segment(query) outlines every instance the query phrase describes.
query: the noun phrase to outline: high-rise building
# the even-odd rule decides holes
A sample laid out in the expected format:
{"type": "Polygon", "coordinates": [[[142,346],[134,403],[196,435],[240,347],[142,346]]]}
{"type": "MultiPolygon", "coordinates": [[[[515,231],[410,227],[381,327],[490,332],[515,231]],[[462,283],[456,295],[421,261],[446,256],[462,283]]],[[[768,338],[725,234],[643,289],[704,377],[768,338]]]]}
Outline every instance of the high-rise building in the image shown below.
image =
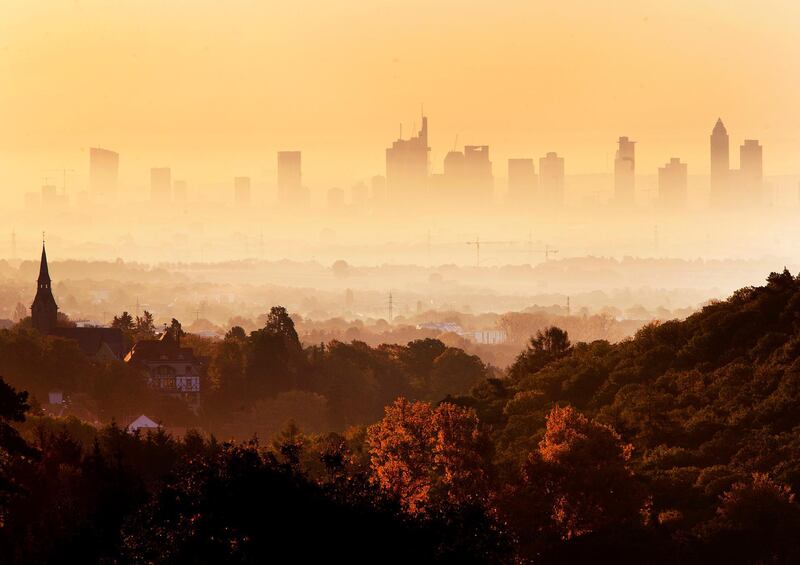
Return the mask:
{"type": "Polygon", "coordinates": [[[740,169],[737,180],[739,185],[742,204],[755,204],[761,201],[763,189],[763,149],[758,140],[745,140],[743,145],[740,146],[740,169]]]}
{"type": "Polygon", "coordinates": [[[184,180],[174,180],[172,186],[173,196],[174,202],[183,204],[187,202],[188,197],[187,182],[184,180]]]}
{"type": "Polygon", "coordinates": [[[151,168],[151,201],[161,203],[169,202],[172,197],[171,169],[166,167],[151,168]]]}
{"type": "Polygon", "coordinates": [[[685,208],[687,203],[688,183],[688,167],[686,163],[681,163],[679,158],[671,158],[670,162],[658,169],[658,190],[660,203],[664,208],[671,209],[680,209],[685,208]]]}
{"type": "Polygon", "coordinates": [[[423,116],[421,128],[416,136],[406,140],[400,138],[393,142],[392,146],[386,149],[386,178],[389,199],[396,204],[407,202],[411,199],[412,204],[417,204],[414,199],[425,195],[427,185],[429,165],[428,161],[430,148],[428,144],[428,128],[427,117],[423,116]]]}
{"type": "Polygon", "coordinates": [[[371,180],[371,196],[373,208],[381,208],[385,206],[387,202],[386,178],[382,175],[374,175],[371,180]]]}
{"type": "Polygon", "coordinates": [[[546,156],[539,159],[539,196],[543,204],[551,206],[559,206],[563,204],[564,198],[564,158],[559,156],[554,152],[548,152],[546,156]]]}
{"type": "Polygon", "coordinates": [[[730,172],[729,149],[729,137],[725,127],[720,117],[716,123],[712,131],[710,138],[710,196],[711,204],[715,206],[723,206],[730,203],[730,172]]]}
{"type": "Polygon", "coordinates": [[[492,198],[493,184],[492,164],[489,158],[489,146],[464,146],[464,174],[467,185],[467,194],[463,195],[474,202],[482,204],[490,203],[492,198]]]}
{"type": "Polygon", "coordinates": [[[513,158],[508,160],[508,203],[513,205],[518,204],[528,204],[533,202],[537,188],[538,180],[535,172],[534,161],[532,158],[513,158]]]}
{"type": "Polygon", "coordinates": [[[250,185],[251,187],[250,177],[234,177],[234,200],[237,206],[248,206],[250,203],[250,185]]]}
{"type": "Polygon", "coordinates": [[[301,151],[279,151],[277,154],[277,175],[278,199],[281,204],[286,205],[304,203],[305,195],[302,185],[301,151]]]}
{"type": "Polygon", "coordinates": [[[99,148],[90,148],[90,191],[93,198],[102,199],[112,197],[117,193],[119,161],[119,154],[110,150],[99,148]]]}
{"type": "Polygon", "coordinates": [[[615,158],[614,176],[615,194],[615,200],[617,204],[625,206],[632,206],[635,202],[635,142],[624,136],[618,138],[618,147],[615,158]]]}
{"type": "Polygon", "coordinates": [[[340,211],[344,208],[345,204],[345,193],[343,189],[335,187],[328,190],[326,197],[326,202],[329,209],[333,211],[340,211]]]}

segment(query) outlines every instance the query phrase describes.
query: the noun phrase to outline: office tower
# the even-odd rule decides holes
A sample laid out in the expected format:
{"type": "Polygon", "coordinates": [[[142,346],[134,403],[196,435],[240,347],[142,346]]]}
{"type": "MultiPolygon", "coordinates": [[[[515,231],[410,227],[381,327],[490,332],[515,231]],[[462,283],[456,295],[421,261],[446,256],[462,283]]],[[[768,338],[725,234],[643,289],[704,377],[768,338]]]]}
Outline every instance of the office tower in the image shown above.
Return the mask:
{"type": "Polygon", "coordinates": [[[118,179],[119,157],[118,153],[106,149],[98,148],[90,148],[90,191],[93,198],[100,199],[112,197],[116,194],[118,179]]]}
{"type": "Polygon", "coordinates": [[[742,204],[756,204],[761,202],[763,189],[763,149],[757,140],[745,140],[743,145],[740,146],[740,169],[737,180],[739,184],[740,195],[742,204]]]}
{"type": "Polygon", "coordinates": [[[367,186],[364,182],[359,182],[351,187],[351,204],[353,208],[360,209],[366,208],[369,200],[369,190],[367,186]]]}
{"type": "Polygon", "coordinates": [[[489,158],[489,146],[464,146],[464,174],[467,185],[467,190],[465,196],[473,201],[481,204],[490,203],[492,198],[493,184],[492,164],[489,158]]]}
{"type": "Polygon", "coordinates": [[[729,137],[721,118],[716,123],[710,137],[710,196],[711,204],[715,206],[723,206],[729,203],[730,199],[730,188],[729,137]]]}
{"type": "Polygon", "coordinates": [[[371,197],[374,208],[379,208],[385,206],[387,201],[387,197],[386,180],[384,176],[380,175],[374,175],[371,180],[371,197]]]}
{"type": "Polygon", "coordinates": [[[234,177],[234,200],[237,206],[248,206],[250,203],[250,177],[234,177]]]}
{"type": "Polygon", "coordinates": [[[61,203],[61,198],[58,194],[56,185],[46,184],[41,187],[41,203],[44,208],[57,208],[61,203]]]}
{"type": "Polygon", "coordinates": [[[429,154],[427,117],[423,116],[421,128],[416,136],[406,140],[402,139],[402,131],[400,138],[393,142],[392,146],[386,149],[386,175],[388,195],[393,204],[405,204],[416,205],[420,203],[417,199],[425,195],[428,177],[428,160],[429,154]]]}
{"type": "Polygon", "coordinates": [[[171,169],[166,167],[151,168],[151,201],[159,203],[165,203],[170,201],[172,196],[171,169]]]}
{"type": "Polygon", "coordinates": [[[303,203],[304,199],[304,193],[302,185],[301,156],[301,151],[279,151],[277,154],[277,175],[278,197],[279,203],[286,205],[303,203]]]}
{"type": "Polygon", "coordinates": [[[183,180],[174,180],[172,185],[174,202],[179,203],[186,203],[188,196],[187,183],[183,180]]]}
{"type": "Polygon", "coordinates": [[[671,209],[680,209],[685,208],[687,203],[688,181],[688,169],[687,164],[681,163],[679,158],[671,158],[670,162],[658,169],[658,190],[660,203],[664,208],[671,209]]]}
{"type": "Polygon", "coordinates": [[[513,158],[508,160],[508,203],[512,205],[517,204],[530,204],[534,199],[538,184],[533,159],[521,158],[513,158]]]}
{"type": "Polygon", "coordinates": [[[463,204],[464,194],[467,188],[467,184],[465,170],[465,156],[463,152],[453,150],[447,153],[443,162],[443,173],[440,175],[432,175],[430,179],[430,185],[439,204],[447,206],[451,206],[463,204]]]}
{"type": "Polygon", "coordinates": [[[615,200],[618,205],[631,206],[635,203],[635,142],[626,137],[619,137],[618,142],[618,147],[615,158],[614,172],[615,174],[615,200]]]}
{"type": "Polygon", "coordinates": [[[340,188],[335,187],[328,190],[326,198],[328,208],[335,211],[339,211],[344,208],[345,202],[345,195],[344,191],[340,188]]]}
{"type": "Polygon", "coordinates": [[[543,204],[551,206],[559,206],[563,204],[564,198],[564,158],[559,156],[554,152],[548,152],[546,156],[539,159],[539,192],[540,198],[543,204]]]}

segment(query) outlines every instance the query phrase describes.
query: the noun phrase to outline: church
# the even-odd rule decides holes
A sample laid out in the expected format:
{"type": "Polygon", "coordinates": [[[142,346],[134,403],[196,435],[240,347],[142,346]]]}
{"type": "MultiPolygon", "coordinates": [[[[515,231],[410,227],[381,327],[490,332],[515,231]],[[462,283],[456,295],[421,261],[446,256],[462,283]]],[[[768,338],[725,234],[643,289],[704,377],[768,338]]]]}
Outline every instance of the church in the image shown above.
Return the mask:
{"type": "Polygon", "coordinates": [[[45,247],[43,243],[36,295],[31,306],[31,319],[33,328],[43,334],[74,340],[87,356],[99,359],[122,361],[140,368],[147,374],[147,382],[150,387],[162,394],[182,399],[195,409],[199,407],[201,375],[207,364],[205,359],[195,356],[191,348],[180,346],[180,336],[167,330],[157,339],[140,340],[129,349],[121,329],[104,327],[71,327],[59,325],[57,304],[53,295],[45,247]]]}
{"type": "Polygon", "coordinates": [[[40,268],[37,283],[37,291],[31,307],[31,320],[33,328],[45,335],[51,335],[76,341],[81,350],[88,356],[99,359],[122,360],[126,350],[126,345],[122,332],[116,328],[94,327],[67,327],[58,323],[58,306],[52,293],[52,285],[49,273],[45,246],[43,242],[40,268]]]}

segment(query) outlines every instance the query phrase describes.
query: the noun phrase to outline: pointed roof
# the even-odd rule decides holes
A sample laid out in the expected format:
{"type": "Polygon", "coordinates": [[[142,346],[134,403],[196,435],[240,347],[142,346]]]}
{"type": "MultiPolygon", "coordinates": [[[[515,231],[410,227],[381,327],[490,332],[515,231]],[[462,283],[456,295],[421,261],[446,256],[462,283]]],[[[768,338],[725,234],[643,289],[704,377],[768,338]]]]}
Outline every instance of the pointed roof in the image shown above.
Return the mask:
{"type": "Polygon", "coordinates": [[[719,134],[717,133],[727,134],[727,131],[720,117],[718,119],[712,131],[712,134],[719,134]]]}
{"type": "Polygon", "coordinates": [[[126,428],[128,432],[133,432],[140,429],[157,429],[161,426],[145,415],[141,415],[137,418],[130,424],[126,428]]]}
{"type": "Polygon", "coordinates": [[[42,253],[41,256],[40,270],[38,278],[39,283],[45,282],[49,283],[51,282],[47,261],[45,246],[43,241],[42,253]]]}

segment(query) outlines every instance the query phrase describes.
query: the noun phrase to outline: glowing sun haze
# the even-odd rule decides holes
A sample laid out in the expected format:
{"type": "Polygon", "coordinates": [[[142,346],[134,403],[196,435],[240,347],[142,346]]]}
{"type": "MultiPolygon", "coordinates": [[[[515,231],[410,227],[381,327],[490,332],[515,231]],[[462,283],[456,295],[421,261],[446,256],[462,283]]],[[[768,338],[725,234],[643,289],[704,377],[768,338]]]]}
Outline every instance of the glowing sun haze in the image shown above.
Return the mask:
{"type": "Polygon", "coordinates": [[[652,173],[673,155],[688,161],[691,173],[708,172],[708,135],[718,115],[727,123],[735,162],[743,138],[757,138],[764,144],[766,174],[796,173],[800,141],[800,44],[797,40],[800,3],[792,1],[703,0],[657,1],[397,1],[133,0],[4,0],[0,22],[0,180],[38,184],[41,168],[63,165],[86,169],[86,147],[103,145],[122,153],[121,175],[132,183],[146,184],[149,166],[164,164],[192,170],[195,177],[227,178],[234,174],[272,174],[276,149],[303,149],[305,178],[328,185],[382,172],[385,147],[397,136],[402,121],[405,135],[418,123],[421,102],[430,118],[433,171],[441,170],[441,159],[453,144],[489,144],[499,174],[507,157],[539,156],[552,149],[567,157],[568,173],[611,171],[616,137],[627,134],[639,142],[637,171],[652,173]]]}

